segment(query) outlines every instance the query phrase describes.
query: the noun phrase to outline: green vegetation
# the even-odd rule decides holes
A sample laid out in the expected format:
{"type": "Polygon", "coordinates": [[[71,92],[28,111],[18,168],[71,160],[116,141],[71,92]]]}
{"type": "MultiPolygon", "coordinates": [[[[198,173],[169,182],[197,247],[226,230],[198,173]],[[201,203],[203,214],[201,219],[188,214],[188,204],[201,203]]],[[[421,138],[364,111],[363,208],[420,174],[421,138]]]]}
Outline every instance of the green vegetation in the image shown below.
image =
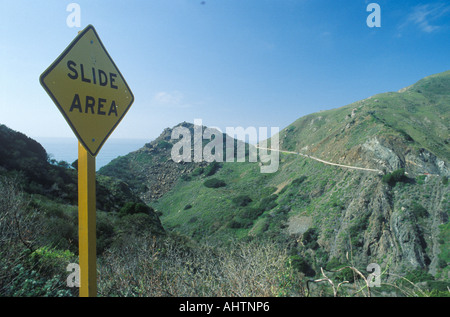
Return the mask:
{"type": "MultiPolygon", "coordinates": [[[[370,292],[379,296],[446,296],[450,269],[448,179],[445,168],[437,159],[448,162],[449,150],[447,129],[450,77],[449,72],[428,78],[400,92],[377,95],[341,108],[311,114],[299,119],[280,132],[281,149],[295,151],[345,165],[384,169],[402,162],[406,167],[381,176],[374,173],[327,165],[304,156],[280,153],[279,171],[271,174],[261,174],[259,163],[239,162],[175,164],[170,158],[170,129],[166,129],[160,137],[136,151],[114,160],[97,173],[97,249],[100,292],[102,296],[307,296],[364,296],[370,292]],[[357,271],[368,277],[367,263],[377,263],[383,268],[382,287],[368,289],[357,271]],[[338,291],[332,289],[330,281],[340,286],[338,291]]],[[[77,263],[78,245],[76,183],[76,164],[52,161],[38,144],[22,135],[0,126],[0,240],[0,296],[76,296],[77,290],[65,287],[67,263],[77,263]]]]}
{"type": "Polygon", "coordinates": [[[300,186],[300,184],[304,182],[307,178],[306,176],[302,175],[302,176],[293,180],[291,184],[293,186],[300,186]]]}
{"type": "Polygon", "coordinates": [[[420,175],[416,177],[416,180],[417,184],[423,185],[424,184],[425,184],[426,175],[420,175]]]}
{"type": "MultiPolygon", "coordinates": [[[[48,218],[40,214],[29,201],[29,197],[18,188],[15,181],[4,177],[0,177],[0,216],[0,268],[0,296],[70,296],[74,294],[72,290],[65,288],[65,266],[71,261],[75,261],[75,257],[71,251],[49,246],[53,242],[65,240],[64,233],[50,232],[54,235],[61,234],[61,240],[50,237],[48,229],[51,224],[52,216],[48,218]]],[[[66,244],[59,243],[63,248],[71,244],[66,239],[66,244]]]]}
{"type": "Polygon", "coordinates": [[[222,165],[219,163],[214,161],[214,162],[211,163],[206,167],[204,173],[206,177],[211,176],[215,174],[222,165]]]}
{"type": "Polygon", "coordinates": [[[247,195],[239,195],[232,200],[235,205],[239,207],[244,207],[251,203],[253,200],[247,195]]]}
{"type": "Polygon", "coordinates": [[[316,228],[309,228],[303,235],[302,241],[304,246],[307,248],[314,250],[316,250],[319,246],[317,240],[319,236],[318,232],[316,228]]]}
{"type": "Polygon", "coordinates": [[[413,202],[411,206],[411,211],[414,216],[418,218],[422,218],[428,216],[428,211],[421,205],[415,202],[413,202]]]}
{"type": "Polygon", "coordinates": [[[149,214],[154,213],[154,212],[153,208],[142,203],[130,202],[128,202],[120,209],[119,214],[121,216],[136,214],[142,213],[143,214],[149,214]]]}
{"type": "Polygon", "coordinates": [[[362,218],[355,219],[355,223],[349,227],[348,232],[349,235],[351,239],[351,245],[355,247],[362,247],[364,239],[363,238],[365,231],[368,227],[369,223],[369,219],[370,215],[366,214],[361,217],[362,218]]]}
{"type": "Polygon", "coordinates": [[[309,273],[312,271],[311,267],[307,261],[302,257],[298,255],[291,255],[290,258],[291,264],[293,268],[294,269],[299,272],[304,274],[307,276],[312,276],[314,275],[309,273]]]}
{"type": "Polygon", "coordinates": [[[171,149],[173,145],[170,143],[166,141],[162,140],[158,142],[157,146],[162,149],[171,149]]]}
{"type": "Polygon", "coordinates": [[[383,176],[382,181],[394,187],[397,182],[401,182],[406,180],[405,171],[404,167],[400,169],[396,170],[383,176]]]}
{"type": "Polygon", "coordinates": [[[209,179],[204,182],[204,186],[208,187],[209,188],[217,188],[226,186],[226,183],[222,180],[216,178],[212,178],[210,179],[209,179]]]}
{"type": "Polygon", "coordinates": [[[433,281],[434,279],[433,275],[430,274],[422,269],[417,269],[415,270],[409,271],[405,276],[404,278],[409,281],[413,283],[418,283],[426,281],[433,281]]]}
{"type": "Polygon", "coordinates": [[[274,243],[252,241],[244,243],[236,243],[227,246],[191,245],[179,236],[175,235],[162,240],[155,240],[147,236],[136,237],[127,241],[127,248],[114,248],[105,258],[99,269],[99,292],[105,296],[164,296],[191,297],[204,296],[211,297],[236,296],[240,297],[279,296],[305,296],[305,290],[299,274],[293,270],[289,263],[288,258],[284,250],[274,243]],[[126,284],[120,281],[126,275],[126,284]]]}
{"type": "Polygon", "coordinates": [[[441,251],[438,256],[439,260],[438,265],[439,263],[439,268],[442,269],[442,274],[444,277],[449,275],[450,269],[450,247],[449,243],[450,239],[450,222],[447,222],[447,223],[440,225],[439,230],[440,228],[439,237],[439,243],[440,251],[441,251]]]}
{"type": "Polygon", "coordinates": [[[29,138],[23,134],[12,130],[0,124],[0,168],[0,176],[14,177],[27,192],[44,195],[52,199],[68,203],[74,203],[77,198],[76,174],[75,170],[68,168],[67,162],[57,162],[49,158],[43,147],[37,142],[29,138]]]}
{"type": "Polygon", "coordinates": [[[333,276],[334,280],[338,282],[349,281],[347,282],[353,283],[355,280],[355,275],[351,268],[347,268],[348,264],[341,263],[338,259],[334,258],[332,258],[326,265],[326,270],[332,272],[334,271],[335,273],[333,276]]]}
{"type": "Polygon", "coordinates": [[[198,176],[202,174],[203,174],[204,170],[204,168],[203,167],[199,167],[193,170],[195,171],[192,172],[192,176],[198,176]]]}

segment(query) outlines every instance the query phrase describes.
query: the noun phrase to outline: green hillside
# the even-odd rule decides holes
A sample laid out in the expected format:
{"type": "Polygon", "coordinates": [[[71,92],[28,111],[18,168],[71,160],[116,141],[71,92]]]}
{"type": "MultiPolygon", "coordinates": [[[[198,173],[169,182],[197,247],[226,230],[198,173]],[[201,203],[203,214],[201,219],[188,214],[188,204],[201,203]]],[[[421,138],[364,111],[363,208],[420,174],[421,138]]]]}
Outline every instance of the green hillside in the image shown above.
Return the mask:
{"type": "MultiPolygon", "coordinates": [[[[192,134],[195,125],[184,122],[172,128],[165,129],[159,137],[137,150],[114,160],[97,172],[97,237],[99,292],[106,296],[334,296],[329,284],[310,282],[328,275],[336,284],[343,283],[339,293],[345,296],[418,296],[448,296],[450,265],[449,225],[450,197],[449,143],[450,71],[425,78],[398,92],[382,93],[340,108],[311,114],[298,119],[279,133],[279,169],[273,173],[261,173],[261,161],[249,162],[250,145],[246,145],[246,162],[173,162],[171,152],[177,141],[170,138],[174,129],[181,126],[192,134]],[[381,269],[381,286],[368,288],[360,275],[368,277],[374,265],[381,269]]],[[[77,261],[77,179],[76,164],[52,161],[39,143],[0,124],[0,238],[6,242],[0,245],[0,265],[5,268],[0,275],[0,295],[71,296],[75,291],[64,287],[65,264],[77,261]]],[[[221,137],[232,141],[235,158],[239,142],[226,135],[221,137]]],[[[225,144],[224,159],[231,149],[225,144]]],[[[203,149],[210,140],[202,140],[203,149]]]]}
{"type": "MultiPolygon", "coordinates": [[[[48,157],[46,151],[39,143],[23,134],[0,124],[0,297],[49,296],[76,296],[79,289],[67,287],[67,272],[66,268],[69,263],[78,263],[78,196],[76,163],[71,165],[63,161],[58,162],[48,157]]],[[[96,192],[97,204],[96,221],[97,243],[97,253],[99,257],[114,245],[120,245],[123,240],[141,231],[150,232],[155,235],[165,235],[164,230],[156,213],[131,191],[127,184],[117,179],[102,175],[97,175],[96,192]]]]}
{"type": "Polygon", "coordinates": [[[279,133],[280,149],[297,152],[333,163],[383,170],[384,176],[377,173],[330,165],[297,154],[281,153],[279,170],[272,174],[261,174],[258,163],[221,163],[221,167],[212,177],[192,172],[176,181],[171,190],[150,204],[162,214],[161,219],[166,229],[182,233],[201,241],[218,241],[222,243],[236,239],[269,239],[286,245],[294,255],[304,259],[303,272],[312,275],[320,273],[320,268],[339,263],[348,263],[347,255],[352,254],[352,260],[362,271],[370,263],[377,263],[391,274],[422,270],[444,279],[447,275],[449,242],[440,236],[446,236],[450,202],[448,182],[449,143],[449,123],[450,71],[421,80],[400,92],[380,94],[341,108],[312,114],[298,119],[279,133]],[[210,178],[223,182],[221,186],[208,186],[210,178]]]}
{"type": "MultiPolygon", "coordinates": [[[[435,155],[448,164],[450,156],[450,136],[449,132],[450,112],[450,70],[443,73],[427,77],[412,85],[398,92],[391,92],[376,95],[340,108],[316,113],[300,118],[279,133],[281,148],[293,151],[300,151],[337,162],[358,163],[361,147],[372,139],[378,137],[380,142],[385,144],[393,150],[403,152],[412,151],[416,154],[425,150],[435,155]]],[[[376,167],[377,163],[368,160],[359,163],[368,166],[376,167]]]]}
{"type": "MultiPolygon", "coordinates": [[[[57,161],[50,158],[41,144],[20,132],[11,129],[4,125],[0,125],[0,177],[14,178],[17,184],[26,192],[33,195],[42,196],[53,201],[64,204],[76,205],[78,197],[76,162],[70,164],[64,161],[57,161]]],[[[97,180],[97,208],[106,212],[117,211],[128,201],[137,202],[142,202],[139,198],[131,192],[127,184],[110,177],[102,175],[98,175],[97,180]]]]}

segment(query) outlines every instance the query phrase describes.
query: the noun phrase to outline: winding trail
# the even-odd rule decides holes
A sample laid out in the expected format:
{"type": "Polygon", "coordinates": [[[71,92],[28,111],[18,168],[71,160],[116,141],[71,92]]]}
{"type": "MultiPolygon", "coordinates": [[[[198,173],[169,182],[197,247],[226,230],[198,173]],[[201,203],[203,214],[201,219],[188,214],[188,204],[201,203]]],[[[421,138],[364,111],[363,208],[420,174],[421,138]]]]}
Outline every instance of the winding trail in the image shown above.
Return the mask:
{"type": "Polygon", "coordinates": [[[255,146],[257,149],[261,149],[273,151],[277,151],[283,153],[298,155],[302,156],[306,158],[312,159],[325,164],[335,166],[352,169],[361,170],[379,173],[380,174],[384,174],[383,171],[376,169],[372,169],[360,167],[345,165],[334,163],[317,158],[313,156],[308,155],[297,152],[289,151],[279,150],[268,148],[266,148],[255,146]]]}

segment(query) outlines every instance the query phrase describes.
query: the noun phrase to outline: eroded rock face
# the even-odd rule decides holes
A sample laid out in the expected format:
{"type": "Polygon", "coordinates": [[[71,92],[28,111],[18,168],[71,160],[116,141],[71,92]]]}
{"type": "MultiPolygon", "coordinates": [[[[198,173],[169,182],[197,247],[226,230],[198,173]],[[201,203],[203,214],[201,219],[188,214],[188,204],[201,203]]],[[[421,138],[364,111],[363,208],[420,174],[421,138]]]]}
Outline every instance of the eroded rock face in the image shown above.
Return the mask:
{"type": "Polygon", "coordinates": [[[390,220],[390,226],[398,242],[398,246],[401,251],[401,255],[405,262],[414,267],[424,268],[429,265],[431,261],[425,251],[426,245],[421,228],[417,225],[416,220],[410,213],[406,212],[406,208],[402,208],[393,214],[390,220]]]}
{"type": "MultiPolygon", "coordinates": [[[[443,184],[440,177],[431,177],[425,178],[425,184],[418,186],[410,182],[414,180],[410,178],[405,182],[393,187],[382,182],[380,176],[375,176],[369,173],[363,174],[354,174],[336,185],[340,188],[353,188],[341,196],[342,204],[341,210],[334,210],[330,208],[328,212],[320,215],[314,213],[308,216],[298,215],[289,218],[287,230],[298,241],[302,241],[302,235],[310,228],[315,228],[321,233],[318,242],[321,248],[325,249],[330,258],[337,258],[343,263],[348,263],[347,257],[351,258],[352,262],[360,267],[364,267],[372,263],[376,263],[383,267],[389,266],[390,272],[403,272],[417,268],[424,269],[430,272],[435,272],[439,261],[440,246],[438,226],[449,221],[445,216],[446,199],[449,195],[449,188],[443,184]],[[419,215],[413,209],[414,204],[420,204],[426,209],[426,213],[419,215]],[[422,199],[430,195],[430,199],[422,199]]],[[[330,201],[333,191],[326,190],[320,198],[325,201],[330,201]]],[[[344,171],[340,178],[345,179],[344,171]]]]}
{"type": "Polygon", "coordinates": [[[372,162],[389,171],[395,170],[403,167],[404,164],[392,149],[381,144],[377,138],[372,138],[363,144],[362,147],[365,151],[366,155],[365,154],[367,160],[372,162]]]}
{"type": "Polygon", "coordinates": [[[427,173],[435,175],[445,176],[449,176],[450,172],[446,163],[433,154],[428,151],[424,149],[420,149],[417,153],[410,152],[405,155],[405,160],[408,167],[412,173],[417,174],[422,174],[427,173]]]}
{"type": "Polygon", "coordinates": [[[360,154],[371,166],[377,166],[387,172],[391,172],[397,169],[405,168],[406,172],[414,175],[429,174],[443,176],[449,176],[450,172],[446,163],[435,155],[427,150],[422,148],[420,149],[407,148],[404,143],[399,140],[394,139],[380,138],[374,137],[362,144],[360,154]]]}

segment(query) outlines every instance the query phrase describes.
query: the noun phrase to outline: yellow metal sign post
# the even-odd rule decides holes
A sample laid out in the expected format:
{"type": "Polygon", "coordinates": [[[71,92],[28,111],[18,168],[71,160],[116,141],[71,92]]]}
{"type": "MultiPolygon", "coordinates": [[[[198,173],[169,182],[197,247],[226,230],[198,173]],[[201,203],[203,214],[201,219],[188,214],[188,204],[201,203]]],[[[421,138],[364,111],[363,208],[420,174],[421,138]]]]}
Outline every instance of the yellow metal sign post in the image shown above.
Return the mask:
{"type": "Polygon", "coordinates": [[[134,101],[134,97],[125,80],[106,50],[93,26],[89,25],[77,35],[71,43],[40,77],[40,83],[54,102],[64,117],[79,141],[78,150],[79,242],[80,286],[80,296],[96,296],[97,292],[96,277],[96,205],[95,176],[95,157],[107,139],[123,118],[134,101]]]}
{"type": "Polygon", "coordinates": [[[79,215],[78,219],[79,233],[79,254],[80,276],[80,286],[79,295],[82,297],[94,297],[97,293],[97,284],[96,279],[97,275],[96,268],[96,217],[95,164],[95,157],[91,156],[79,141],[78,150],[78,201],[79,215]]]}

